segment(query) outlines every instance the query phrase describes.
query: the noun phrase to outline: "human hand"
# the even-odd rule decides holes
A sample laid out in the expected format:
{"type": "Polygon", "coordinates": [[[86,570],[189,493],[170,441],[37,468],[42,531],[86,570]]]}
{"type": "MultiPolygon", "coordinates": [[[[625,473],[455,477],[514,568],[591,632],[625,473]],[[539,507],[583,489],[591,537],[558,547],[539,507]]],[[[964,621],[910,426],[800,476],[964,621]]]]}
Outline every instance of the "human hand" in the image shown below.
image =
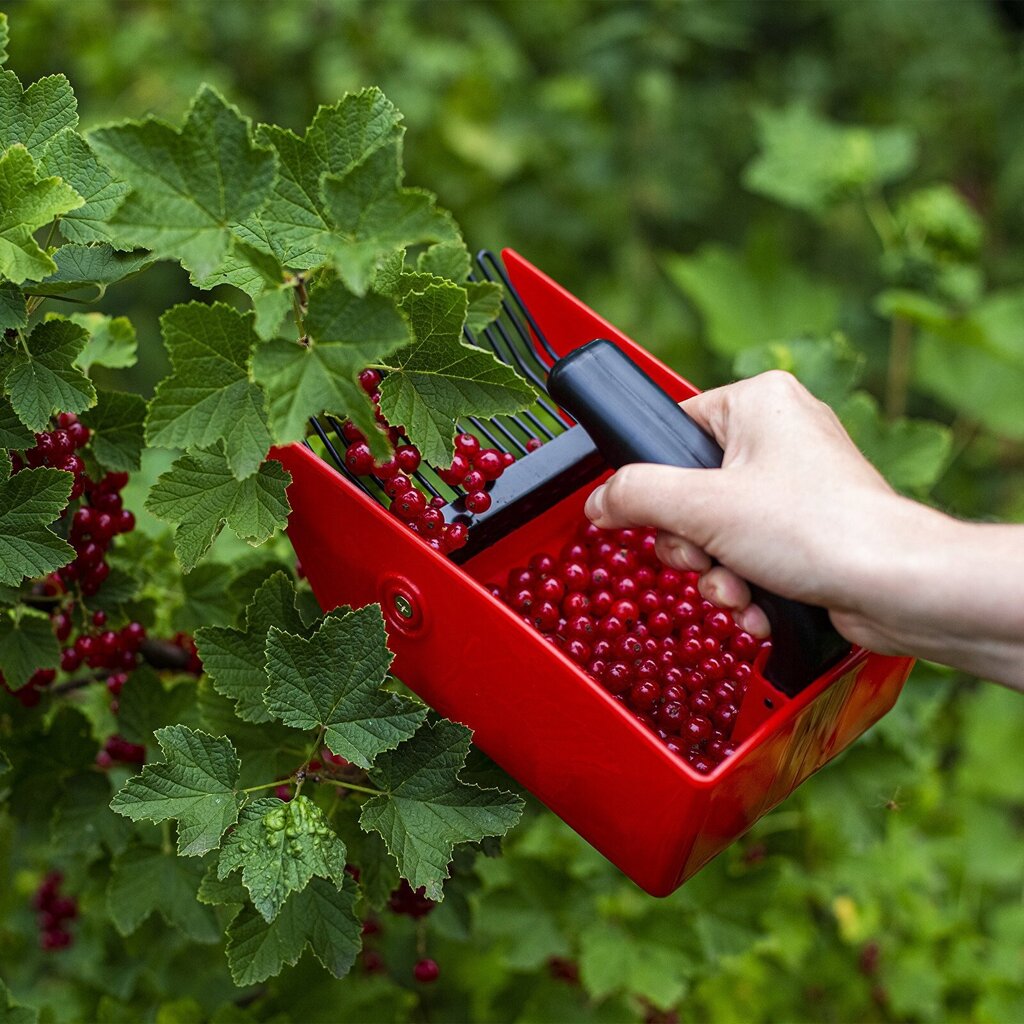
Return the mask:
{"type": "Polygon", "coordinates": [[[889,601],[878,599],[877,586],[886,564],[939,529],[944,517],[897,495],[857,449],[833,412],[786,373],[775,371],[700,395],[684,403],[682,408],[715,437],[726,453],[720,470],[690,469],[640,464],[623,467],[589,498],[585,513],[599,526],[609,528],[646,525],[658,528],[657,552],[666,565],[703,572],[700,589],[706,598],[733,611],[741,627],[760,637],[769,633],[764,613],[752,604],[746,579],[784,596],[827,607],[839,632],[854,643],[893,652],[905,645],[893,633],[894,613],[889,601]]]}

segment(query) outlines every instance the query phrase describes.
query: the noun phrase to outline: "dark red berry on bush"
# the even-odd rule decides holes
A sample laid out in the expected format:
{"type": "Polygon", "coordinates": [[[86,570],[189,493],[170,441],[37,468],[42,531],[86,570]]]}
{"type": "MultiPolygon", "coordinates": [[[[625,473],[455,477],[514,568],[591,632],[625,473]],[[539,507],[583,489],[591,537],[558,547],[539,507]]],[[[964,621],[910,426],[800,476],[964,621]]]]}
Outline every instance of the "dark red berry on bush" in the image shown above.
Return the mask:
{"type": "Polygon", "coordinates": [[[462,455],[468,459],[472,459],[480,450],[480,442],[474,435],[467,433],[463,433],[456,436],[455,441],[455,448],[457,453],[462,455]]]}
{"type": "Polygon", "coordinates": [[[473,514],[480,514],[487,511],[491,505],[491,497],[486,491],[480,490],[475,490],[466,495],[465,502],[465,506],[467,511],[473,514]]]}
{"type": "Polygon", "coordinates": [[[415,964],[413,973],[416,981],[425,984],[433,983],[438,979],[440,972],[437,964],[433,959],[425,958],[420,960],[415,964]]]}

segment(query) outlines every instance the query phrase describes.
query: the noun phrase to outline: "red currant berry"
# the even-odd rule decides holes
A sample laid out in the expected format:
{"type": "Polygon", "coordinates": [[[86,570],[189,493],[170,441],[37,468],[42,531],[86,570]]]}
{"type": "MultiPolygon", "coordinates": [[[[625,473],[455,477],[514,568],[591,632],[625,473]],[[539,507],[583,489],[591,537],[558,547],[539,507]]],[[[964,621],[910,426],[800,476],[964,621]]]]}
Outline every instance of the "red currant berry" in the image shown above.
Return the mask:
{"type": "Polygon", "coordinates": [[[473,460],[474,469],[482,474],[483,478],[488,481],[492,481],[500,477],[504,469],[504,464],[500,453],[493,449],[487,449],[480,452],[473,460]]]}
{"type": "Polygon", "coordinates": [[[369,395],[373,394],[379,386],[382,378],[380,373],[377,370],[368,368],[362,371],[358,377],[359,383],[363,390],[369,395]]]}
{"type": "Polygon", "coordinates": [[[562,599],[566,596],[565,585],[561,580],[554,576],[545,576],[537,585],[536,591],[538,596],[554,603],[561,603],[562,599]]]}
{"type": "Polygon", "coordinates": [[[461,433],[455,437],[455,446],[456,452],[464,456],[468,459],[472,459],[480,450],[480,442],[474,435],[467,433],[461,433]]]}
{"type": "Polygon", "coordinates": [[[350,444],[367,440],[361,430],[350,420],[346,420],[342,425],[341,432],[343,439],[350,444]]]}
{"type": "Polygon", "coordinates": [[[732,730],[738,715],[738,709],[734,704],[728,703],[723,703],[716,706],[712,712],[712,720],[714,724],[728,734],[732,730]]]}
{"type": "Polygon", "coordinates": [[[474,515],[486,512],[491,507],[491,497],[486,491],[480,490],[475,490],[466,495],[465,501],[465,506],[467,511],[474,515]]]}
{"type": "Polygon", "coordinates": [[[543,442],[537,438],[530,438],[525,445],[528,454],[537,450],[541,447],[543,442]]]}
{"type": "Polygon", "coordinates": [[[664,611],[657,611],[648,617],[647,622],[647,626],[652,636],[658,638],[663,638],[668,636],[673,630],[673,620],[671,615],[664,611]]]}
{"type": "Polygon", "coordinates": [[[590,585],[590,570],[582,562],[567,562],[560,567],[559,574],[569,591],[585,591],[590,585]]]}
{"type": "Polygon", "coordinates": [[[368,444],[364,442],[357,442],[347,449],[344,458],[344,463],[349,470],[356,475],[367,475],[373,472],[374,466],[374,460],[368,444]]]}
{"type": "Polygon", "coordinates": [[[423,984],[430,984],[436,982],[439,977],[440,973],[439,967],[435,961],[428,958],[419,960],[415,965],[413,972],[416,981],[423,984]]]}
{"type": "Polygon", "coordinates": [[[394,459],[400,471],[407,474],[415,472],[419,468],[421,461],[421,455],[417,448],[411,445],[403,445],[396,448],[394,459]]]}
{"type": "Polygon", "coordinates": [[[468,527],[463,523],[452,523],[447,526],[444,533],[443,542],[446,548],[452,551],[457,550],[465,546],[468,542],[468,527]]]}
{"type": "Polygon", "coordinates": [[[674,701],[670,702],[666,701],[659,709],[657,716],[660,725],[669,732],[678,732],[679,728],[683,725],[689,716],[689,712],[681,703],[674,701]]]}
{"type": "Polygon", "coordinates": [[[390,508],[399,518],[406,522],[410,522],[418,518],[426,508],[426,499],[420,491],[414,488],[410,488],[399,495],[392,501],[390,508]]]}
{"type": "Polygon", "coordinates": [[[410,479],[405,474],[397,473],[386,481],[384,489],[388,497],[395,498],[409,490],[412,485],[410,479]]]}
{"type": "Polygon", "coordinates": [[[416,521],[420,533],[430,536],[439,536],[443,530],[444,522],[444,517],[441,510],[428,506],[416,521]]]}
{"type": "Polygon", "coordinates": [[[704,620],[705,627],[712,635],[721,639],[727,637],[733,630],[733,621],[730,615],[723,610],[717,610],[707,615],[704,620]]]}
{"type": "Polygon", "coordinates": [[[617,660],[609,665],[605,674],[603,681],[609,690],[613,693],[619,694],[624,692],[629,687],[633,680],[632,666],[617,660]]]}
{"type": "Polygon", "coordinates": [[[572,637],[566,643],[565,648],[565,652],[572,660],[581,665],[585,664],[590,660],[592,652],[591,647],[583,640],[577,637],[572,637]]]}
{"type": "Polygon", "coordinates": [[[540,631],[548,631],[554,629],[557,625],[560,617],[558,607],[549,601],[543,601],[536,604],[531,611],[531,621],[540,631]]]}
{"type": "Polygon", "coordinates": [[[643,712],[651,710],[660,698],[661,691],[657,683],[650,679],[642,679],[631,687],[628,698],[629,702],[634,709],[643,712]]]}
{"type": "Polygon", "coordinates": [[[471,492],[483,490],[486,482],[482,474],[475,469],[468,472],[462,482],[462,486],[467,492],[471,492]]]}
{"type": "Polygon", "coordinates": [[[67,427],[67,433],[72,445],[73,449],[79,449],[88,444],[91,434],[90,429],[77,421],[67,427]]]}
{"type": "Polygon", "coordinates": [[[438,470],[438,476],[446,483],[453,487],[461,485],[466,476],[471,470],[470,462],[466,456],[456,451],[451,466],[445,469],[438,470]]]}
{"type": "Polygon", "coordinates": [[[120,534],[129,533],[135,529],[136,519],[133,513],[129,510],[125,509],[121,509],[117,514],[115,521],[116,532],[120,534]]]}
{"type": "Polygon", "coordinates": [[[708,718],[702,715],[691,715],[684,724],[680,732],[682,738],[693,744],[698,744],[709,738],[712,732],[712,723],[708,718]]]}
{"type": "Polygon", "coordinates": [[[691,710],[699,714],[708,715],[716,705],[715,698],[711,692],[705,689],[700,689],[690,695],[688,703],[691,710]]]}

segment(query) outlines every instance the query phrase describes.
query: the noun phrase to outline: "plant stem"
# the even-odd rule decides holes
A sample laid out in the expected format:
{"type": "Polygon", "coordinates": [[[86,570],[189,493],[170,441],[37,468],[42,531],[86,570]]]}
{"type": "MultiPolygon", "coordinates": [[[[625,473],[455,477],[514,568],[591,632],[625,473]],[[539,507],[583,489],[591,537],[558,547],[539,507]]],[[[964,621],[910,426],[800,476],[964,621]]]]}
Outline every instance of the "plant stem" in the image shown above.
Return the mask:
{"type": "Polygon", "coordinates": [[[242,789],[240,792],[245,793],[250,793],[260,791],[266,789],[275,788],[282,785],[289,785],[293,780],[295,776],[290,777],[272,782],[258,785],[242,789]]]}
{"type": "Polygon", "coordinates": [[[891,327],[888,366],[886,386],[886,413],[891,420],[905,414],[910,377],[913,335],[913,324],[907,319],[898,315],[893,318],[891,327]]]}
{"type": "Polygon", "coordinates": [[[321,777],[321,784],[327,784],[346,789],[375,796],[380,795],[385,795],[383,791],[370,787],[360,785],[343,780],[338,780],[321,777]]]}

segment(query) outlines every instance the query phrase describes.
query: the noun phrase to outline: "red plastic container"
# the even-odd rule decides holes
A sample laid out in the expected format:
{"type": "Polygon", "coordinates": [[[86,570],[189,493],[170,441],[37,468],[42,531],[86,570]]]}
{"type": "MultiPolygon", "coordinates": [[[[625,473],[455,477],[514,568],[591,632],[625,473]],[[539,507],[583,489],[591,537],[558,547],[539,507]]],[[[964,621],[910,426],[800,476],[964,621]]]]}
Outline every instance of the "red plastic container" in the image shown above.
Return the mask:
{"type": "MultiPolygon", "coordinates": [[[[875,722],[893,705],[914,661],[883,656],[857,649],[791,700],[754,673],[737,725],[738,751],[704,776],[671,752],[604,689],[484,588],[539,551],[558,547],[577,529],[592,482],[459,567],[434,551],[306,446],[292,444],[271,453],[291,472],[289,536],[322,607],[381,603],[395,654],[394,673],[441,714],[470,726],[478,746],[645,890],[659,897],[670,893],[875,722]]],[[[559,356],[597,337],[612,339],[678,401],[697,390],[512,251],[502,254],[513,286],[559,356]]]]}

